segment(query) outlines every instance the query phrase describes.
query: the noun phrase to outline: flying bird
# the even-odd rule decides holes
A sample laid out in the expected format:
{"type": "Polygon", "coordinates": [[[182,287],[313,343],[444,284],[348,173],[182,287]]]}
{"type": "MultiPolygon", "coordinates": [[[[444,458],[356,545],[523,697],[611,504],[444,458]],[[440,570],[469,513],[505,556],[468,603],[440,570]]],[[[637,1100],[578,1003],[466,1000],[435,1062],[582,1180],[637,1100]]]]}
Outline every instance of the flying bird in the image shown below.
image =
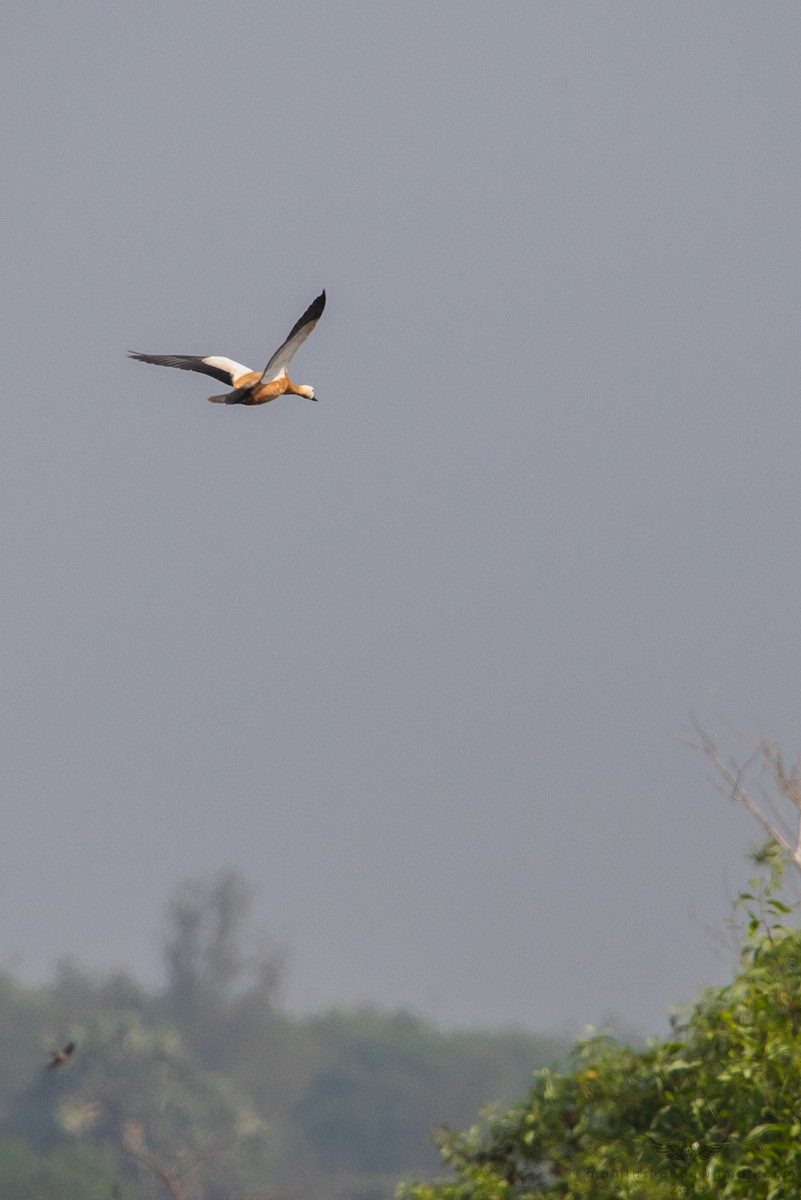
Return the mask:
{"type": "Polygon", "coordinates": [[[264,404],[283,394],[299,395],[312,400],[317,400],[312,386],[294,384],[288,376],[287,368],[294,355],[313,330],[325,308],[326,294],[324,290],[307,309],[292,329],[287,338],[270,359],[262,374],[226,357],[210,356],[150,355],[129,351],[129,357],[148,363],[204,373],[232,386],[232,391],[208,397],[209,401],[216,403],[254,405],[264,404]]]}
{"type": "Polygon", "coordinates": [[[52,1056],[50,1060],[46,1065],[46,1070],[53,1070],[57,1068],[67,1061],[71,1057],[77,1045],[74,1041],[70,1041],[63,1049],[52,1052],[52,1056]]]}

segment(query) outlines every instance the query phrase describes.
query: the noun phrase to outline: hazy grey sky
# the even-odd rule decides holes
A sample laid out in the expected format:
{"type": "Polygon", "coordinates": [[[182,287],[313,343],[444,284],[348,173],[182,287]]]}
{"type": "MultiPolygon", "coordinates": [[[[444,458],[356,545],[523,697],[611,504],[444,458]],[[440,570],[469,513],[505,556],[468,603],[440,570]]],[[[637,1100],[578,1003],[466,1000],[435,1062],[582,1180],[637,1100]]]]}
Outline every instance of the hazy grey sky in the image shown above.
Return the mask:
{"type": "Polygon", "coordinates": [[[742,853],[756,831],[711,790],[702,764],[676,741],[691,707],[799,748],[799,459],[801,455],[801,8],[795,3],[245,3],[9,5],[2,40],[2,306],[4,400],[1,417],[3,798],[0,960],[37,979],[63,954],[157,982],[159,913],[179,879],[232,865],[259,888],[258,916],[291,951],[288,999],[297,1010],[361,1001],[410,1006],[443,1022],[548,1026],[621,1017],[657,1029],[667,1007],[728,973],[710,934],[748,873],[742,853]],[[260,367],[323,285],[330,304],[292,374],[317,388],[319,404],[288,397],[257,410],[207,405],[216,381],[130,362],[125,352],[223,354],[260,367]]]}

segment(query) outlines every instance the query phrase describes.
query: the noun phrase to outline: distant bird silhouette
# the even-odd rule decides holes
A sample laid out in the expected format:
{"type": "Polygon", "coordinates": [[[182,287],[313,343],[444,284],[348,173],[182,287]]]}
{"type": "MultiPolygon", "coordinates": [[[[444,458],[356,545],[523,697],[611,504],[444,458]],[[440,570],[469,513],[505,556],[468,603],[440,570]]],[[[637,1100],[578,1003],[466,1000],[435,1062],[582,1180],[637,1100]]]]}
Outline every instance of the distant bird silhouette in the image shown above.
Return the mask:
{"type": "Polygon", "coordinates": [[[324,290],[312,303],[292,329],[287,338],[270,359],[262,374],[228,358],[219,356],[150,355],[129,351],[129,357],[148,363],[204,373],[232,385],[234,390],[224,394],[207,397],[213,403],[257,405],[266,403],[283,394],[294,394],[313,400],[317,399],[311,386],[293,384],[287,373],[288,366],[295,353],[313,330],[325,307],[326,295],[324,290]]]}
{"type": "Polygon", "coordinates": [[[51,1059],[46,1065],[46,1069],[51,1071],[57,1068],[67,1061],[71,1057],[76,1047],[75,1041],[70,1041],[63,1049],[53,1052],[51,1059]]]}

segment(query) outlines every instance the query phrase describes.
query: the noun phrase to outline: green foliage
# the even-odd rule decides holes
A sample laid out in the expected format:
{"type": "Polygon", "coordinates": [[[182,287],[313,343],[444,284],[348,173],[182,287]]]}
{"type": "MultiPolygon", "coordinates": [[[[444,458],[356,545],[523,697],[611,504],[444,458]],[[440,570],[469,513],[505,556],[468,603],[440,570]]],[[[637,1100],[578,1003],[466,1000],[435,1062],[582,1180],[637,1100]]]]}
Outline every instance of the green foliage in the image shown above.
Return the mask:
{"type": "Polygon", "coordinates": [[[401,1189],[406,1200],[513,1200],[516,1196],[603,1200],[663,1200],[691,1196],[701,1200],[795,1200],[801,1178],[801,932],[790,932],[782,922],[790,908],[774,895],[781,878],[775,861],[768,860],[769,878],[739,898],[748,911],[743,967],[731,985],[705,993],[685,1020],[675,1020],[671,1040],[636,1050],[599,1035],[577,1045],[567,1072],[539,1071],[526,1101],[481,1128],[440,1136],[441,1153],[456,1177],[433,1185],[413,1184],[401,1189]]]}
{"type": "Polygon", "coordinates": [[[0,1136],[0,1196],[15,1200],[106,1200],[115,1195],[121,1200],[138,1200],[138,1194],[129,1183],[124,1182],[119,1169],[111,1158],[102,1152],[89,1146],[75,1145],[57,1149],[45,1155],[37,1154],[24,1140],[0,1136]]]}

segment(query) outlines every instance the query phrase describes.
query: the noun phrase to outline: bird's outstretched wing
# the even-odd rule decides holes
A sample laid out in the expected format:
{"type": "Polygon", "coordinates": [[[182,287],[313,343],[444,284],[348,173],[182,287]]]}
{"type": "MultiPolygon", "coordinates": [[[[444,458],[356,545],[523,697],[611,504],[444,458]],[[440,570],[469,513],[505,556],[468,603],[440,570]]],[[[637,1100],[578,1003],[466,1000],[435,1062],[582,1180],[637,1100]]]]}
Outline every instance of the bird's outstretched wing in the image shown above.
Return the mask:
{"type": "Polygon", "coordinates": [[[262,382],[266,383],[271,382],[281,377],[286,371],[289,363],[299,348],[313,330],[325,307],[326,295],[324,291],[314,300],[295,325],[285,341],[273,355],[267,364],[261,378],[262,382]]]}
{"type": "Polygon", "coordinates": [[[210,356],[204,357],[172,355],[151,355],[135,352],[129,352],[129,357],[147,363],[203,373],[211,376],[225,383],[235,386],[237,380],[247,375],[253,375],[257,377],[257,373],[244,365],[222,356],[210,356]]]}

